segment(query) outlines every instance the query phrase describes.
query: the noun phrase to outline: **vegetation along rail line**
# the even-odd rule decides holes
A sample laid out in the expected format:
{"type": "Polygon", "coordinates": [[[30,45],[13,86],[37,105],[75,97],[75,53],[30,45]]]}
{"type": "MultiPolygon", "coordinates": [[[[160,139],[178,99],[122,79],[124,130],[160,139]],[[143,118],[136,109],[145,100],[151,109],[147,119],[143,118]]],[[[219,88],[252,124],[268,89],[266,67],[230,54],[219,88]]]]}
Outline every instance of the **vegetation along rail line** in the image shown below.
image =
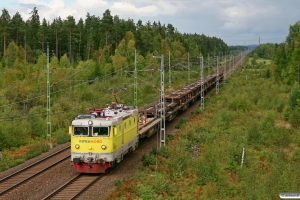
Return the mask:
{"type": "MultiPolygon", "coordinates": [[[[136,149],[141,140],[149,137],[160,130],[159,123],[161,123],[161,117],[159,112],[162,108],[162,102],[158,101],[138,109],[121,104],[116,100],[112,106],[102,109],[91,109],[89,114],[79,114],[76,119],[72,122],[71,135],[71,159],[77,172],[84,173],[103,173],[109,168],[115,164],[121,162],[126,154],[136,149]],[[121,117],[125,123],[120,127],[120,121],[113,125],[113,117],[117,118],[121,117]],[[111,145],[112,139],[106,136],[115,136],[116,141],[111,145]],[[124,131],[121,138],[117,134],[119,130],[124,131]],[[92,131],[87,131],[90,127],[94,127],[92,131]],[[99,121],[101,126],[96,126],[99,121]],[[83,126],[86,122],[88,127],[83,126]],[[90,134],[98,133],[95,136],[90,134]],[[81,134],[77,135],[78,130],[81,134]],[[130,122],[132,117],[132,125],[130,122]],[[112,154],[108,153],[111,150],[112,154]],[[92,140],[92,143],[88,143],[92,140]]],[[[183,111],[200,96],[202,89],[206,92],[210,91],[214,86],[223,80],[226,73],[222,67],[218,72],[204,78],[203,82],[198,81],[187,86],[179,90],[165,96],[165,115],[166,121],[170,121],[176,117],[180,111],[183,111]]],[[[43,159],[0,180],[0,195],[4,195],[8,193],[18,186],[25,184],[30,184],[29,180],[60,162],[70,157],[70,146],[43,159]]],[[[90,176],[79,176],[83,178],[77,178],[65,184],[51,194],[51,198],[58,195],[58,198],[63,198],[67,194],[69,199],[75,197],[96,181],[96,177],[90,176]],[[68,191],[69,185],[75,181],[81,188],[71,186],[73,192],[68,191]]],[[[242,58],[240,56],[232,66],[225,66],[229,70],[226,72],[230,74],[242,58]]]]}

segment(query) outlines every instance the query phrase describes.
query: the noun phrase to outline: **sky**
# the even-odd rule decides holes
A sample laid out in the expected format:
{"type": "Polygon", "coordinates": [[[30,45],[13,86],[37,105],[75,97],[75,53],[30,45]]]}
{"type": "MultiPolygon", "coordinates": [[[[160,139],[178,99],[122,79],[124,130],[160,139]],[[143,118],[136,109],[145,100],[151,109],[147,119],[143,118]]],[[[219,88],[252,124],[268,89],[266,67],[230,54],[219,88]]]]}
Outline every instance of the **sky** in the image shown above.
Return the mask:
{"type": "Polygon", "coordinates": [[[64,20],[70,15],[74,17],[77,23],[80,18],[85,20],[87,13],[97,16],[101,19],[105,10],[109,9],[112,16],[118,15],[122,19],[132,19],[136,24],[140,19],[145,25],[149,20],[152,24],[155,21],[165,25],[172,24],[180,33],[201,34],[211,37],[216,37],[222,39],[227,45],[245,45],[271,43],[280,43],[284,42],[289,32],[289,27],[300,20],[300,0],[122,0],[22,0],[0,0],[0,7],[7,10],[12,18],[18,11],[24,20],[29,19],[31,12],[35,6],[42,22],[43,17],[51,23],[59,16],[64,20]]]}

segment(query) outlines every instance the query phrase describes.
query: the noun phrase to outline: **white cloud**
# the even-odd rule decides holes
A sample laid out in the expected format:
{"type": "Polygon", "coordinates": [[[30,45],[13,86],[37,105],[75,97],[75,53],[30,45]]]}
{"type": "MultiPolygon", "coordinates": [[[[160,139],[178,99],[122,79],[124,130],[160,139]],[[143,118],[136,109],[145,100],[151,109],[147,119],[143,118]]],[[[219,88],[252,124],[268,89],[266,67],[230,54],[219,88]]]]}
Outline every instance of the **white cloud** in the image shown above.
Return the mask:
{"type": "Polygon", "coordinates": [[[115,2],[111,7],[112,10],[116,13],[123,13],[119,15],[121,16],[124,15],[128,16],[131,15],[143,16],[147,16],[152,17],[150,16],[155,16],[159,15],[160,11],[158,7],[153,5],[148,5],[141,7],[136,7],[135,5],[124,2],[115,2]]]}
{"type": "Polygon", "coordinates": [[[86,9],[103,9],[103,6],[108,6],[108,3],[106,1],[102,0],[76,0],[76,1],[75,5],[79,7],[77,8],[82,10],[86,9]]]}
{"type": "Polygon", "coordinates": [[[53,0],[47,5],[52,9],[61,9],[65,7],[65,4],[63,0],[53,0]]]}
{"type": "Polygon", "coordinates": [[[228,5],[228,7],[221,10],[220,15],[220,20],[222,19],[224,23],[220,28],[220,30],[231,31],[261,31],[267,27],[274,25],[268,22],[273,19],[280,15],[280,11],[279,8],[273,5],[262,3],[258,6],[252,3],[244,3],[228,5]]]}
{"type": "Polygon", "coordinates": [[[285,1],[275,0],[177,0],[0,0],[0,6],[7,8],[11,17],[18,11],[25,21],[30,17],[30,13],[36,6],[41,20],[44,18],[51,23],[53,19],[59,17],[65,19],[70,15],[78,21],[80,17],[84,19],[88,12],[92,15],[102,17],[105,10],[109,9],[112,16],[117,15],[126,20],[130,18],[137,22],[140,18],[143,22],[150,21],[159,21],[163,24],[172,24],[179,32],[186,33],[195,33],[218,37],[229,36],[234,39],[243,36],[253,35],[257,38],[261,34],[268,36],[268,33],[281,34],[280,42],[284,39],[283,35],[288,33],[289,25],[293,25],[299,19],[300,7],[300,0],[287,0],[285,1]]]}
{"type": "Polygon", "coordinates": [[[21,4],[30,4],[40,6],[45,6],[48,4],[46,2],[39,0],[18,0],[18,3],[21,4]]]}

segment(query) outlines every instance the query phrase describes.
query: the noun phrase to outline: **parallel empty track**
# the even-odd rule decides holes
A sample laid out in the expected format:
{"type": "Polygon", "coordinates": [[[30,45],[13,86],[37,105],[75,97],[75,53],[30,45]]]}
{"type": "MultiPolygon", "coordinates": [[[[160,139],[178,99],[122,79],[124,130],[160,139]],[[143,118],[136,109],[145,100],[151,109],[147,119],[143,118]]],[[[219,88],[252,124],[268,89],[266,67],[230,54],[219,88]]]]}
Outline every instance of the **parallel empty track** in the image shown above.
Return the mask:
{"type": "Polygon", "coordinates": [[[26,184],[26,182],[34,177],[50,168],[63,161],[64,160],[68,159],[70,156],[70,146],[67,147],[46,157],[12,174],[1,179],[0,180],[0,196],[1,196],[9,192],[18,186],[22,184],[26,184]]]}
{"type": "Polygon", "coordinates": [[[75,177],[56,190],[46,197],[44,199],[55,199],[59,200],[68,199],[74,199],[77,197],[89,187],[102,177],[102,175],[92,174],[77,174],[79,175],[75,177]]]}

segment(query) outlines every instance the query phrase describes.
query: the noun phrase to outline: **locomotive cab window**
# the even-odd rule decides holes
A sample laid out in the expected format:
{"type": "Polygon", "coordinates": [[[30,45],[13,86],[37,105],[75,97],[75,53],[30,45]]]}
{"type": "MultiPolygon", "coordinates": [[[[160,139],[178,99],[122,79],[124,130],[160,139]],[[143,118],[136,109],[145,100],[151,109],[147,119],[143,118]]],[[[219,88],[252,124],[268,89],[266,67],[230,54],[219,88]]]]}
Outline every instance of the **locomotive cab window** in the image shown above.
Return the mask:
{"type": "Polygon", "coordinates": [[[93,127],[93,136],[109,136],[109,127],[93,127]]]}
{"type": "Polygon", "coordinates": [[[74,130],[73,131],[74,135],[79,136],[88,136],[88,127],[74,127],[74,130]]]}

